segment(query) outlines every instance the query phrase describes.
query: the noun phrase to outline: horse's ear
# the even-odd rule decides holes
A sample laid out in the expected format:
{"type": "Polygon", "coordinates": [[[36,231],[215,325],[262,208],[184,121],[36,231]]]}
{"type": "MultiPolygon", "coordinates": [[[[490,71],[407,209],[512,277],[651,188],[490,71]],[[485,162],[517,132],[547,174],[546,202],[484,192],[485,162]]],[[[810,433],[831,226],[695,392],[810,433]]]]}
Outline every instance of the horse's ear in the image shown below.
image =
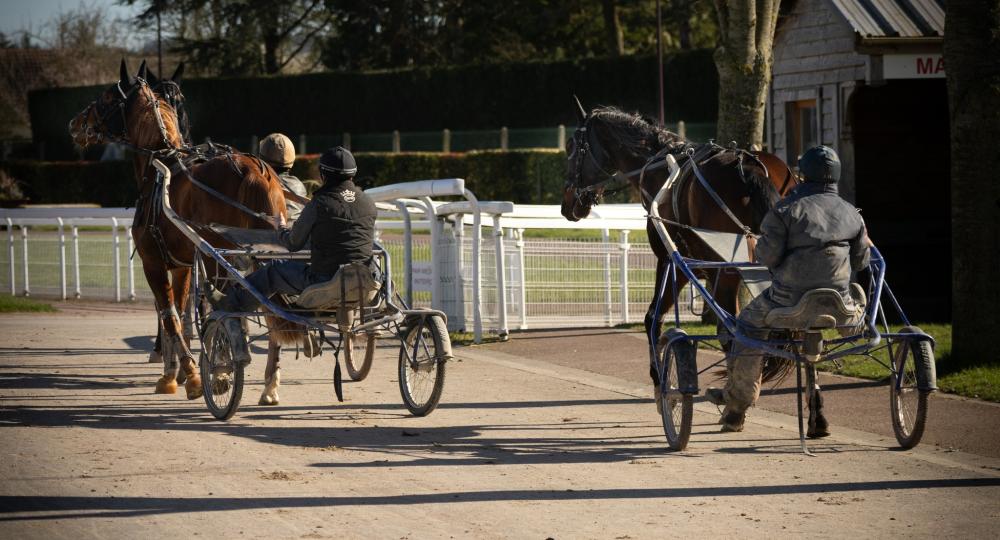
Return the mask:
{"type": "Polygon", "coordinates": [[[577,108],[578,121],[581,126],[586,122],[587,118],[587,114],[578,97],[574,93],[573,97],[577,108]]]}
{"type": "Polygon", "coordinates": [[[183,61],[178,64],[178,65],[170,79],[172,81],[175,83],[180,84],[183,74],[185,65],[183,61]]]}
{"type": "Polygon", "coordinates": [[[126,62],[124,58],[122,58],[120,66],[120,75],[119,82],[127,83],[131,86],[132,81],[126,62]]]}

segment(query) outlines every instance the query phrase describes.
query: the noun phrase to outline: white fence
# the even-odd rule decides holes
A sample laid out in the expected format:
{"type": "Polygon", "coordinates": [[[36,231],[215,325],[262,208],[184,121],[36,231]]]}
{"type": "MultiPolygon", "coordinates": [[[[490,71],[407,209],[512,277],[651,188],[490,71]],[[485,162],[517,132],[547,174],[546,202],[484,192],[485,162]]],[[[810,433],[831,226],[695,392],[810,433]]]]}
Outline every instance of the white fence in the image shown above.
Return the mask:
{"type": "MultiPolygon", "coordinates": [[[[606,205],[597,207],[590,218],[572,224],[560,216],[558,207],[477,201],[460,180],[415,182],[368,190],[379,201],[380,217],[377,225],[381,242],[393,256],[393,279],[408,302],[417,306],[432,306],[447,312],[451,330],[471,330],[478,339],[483,331],[505,335],[509,330],[575,326],[605,326],[641,322],[653,293],[656,260],[645,240],[645,213],[639,205],[606,205]],[[532,231],[557,229],[596,230],[591,239],[533,237],[532,231]],[[443,202],[433,197],[465,195],[466,201],[443,202]]],[[[132,259],[131,209],[62,208],[0,209],[0,226],[6,226],[7,245],[0,255],[0,289],[14,295],[35,295],[60,298],[93,298],[120,301],[152,298],[137,259],[132,259]]],[[[689,317],[701,308],[699,299],[689,298],[682,311],[689,317]]]]}

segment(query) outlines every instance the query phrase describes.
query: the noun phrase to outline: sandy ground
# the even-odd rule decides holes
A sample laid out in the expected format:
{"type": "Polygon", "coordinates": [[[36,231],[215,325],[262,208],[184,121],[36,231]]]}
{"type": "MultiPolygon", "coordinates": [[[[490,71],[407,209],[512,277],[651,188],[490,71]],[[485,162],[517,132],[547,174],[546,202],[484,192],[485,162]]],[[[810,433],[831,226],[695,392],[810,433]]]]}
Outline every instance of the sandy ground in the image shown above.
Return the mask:
{"type": "MultiPolygon", "coordinates": [[[[907,452],[894,450],[895,441],[863,418],[848,427],[834,417],[834,437],[810,444],[818,457],[799,454],[795,418],[763,402],[784,400],[788,394],[766,395],[742,434],[718,434],[716,407],[697,402],[694,432],[687,452],[669,453],[644,377],[627,360],[616,369],[594,368],[624,357],[615,346],[584,345],[570,356],[568,343],[547,354],[527,345],[533,335],[515,335],[511,343],[457,349],[457,360],[449,364],[442,406],[427,418],[413,418],[401,405],[395,373],[397,349],[386,341],[366,382],[345,384],[346,403],[336,403],[331,386],[332,357],[305,361],[285,352],[281,405],[257,407],[264,356],[256,353],[241,411],[228,423],[213,420],[202,401],[151,394],[159,368],[146,362],[154,321],[152,312],[80,309],[55,315],[0,315],[0,538],[142,538],[176,536],[219,538],[652,538],[667,535],[711,536],[914,537],[991,537],[1000,523],[1000,459],[990,452],[965,450],[997,447],[995,432],[974,430],[955,444],[940,439],[907,452]]],[[[978,402],[934,396],[931,412],[947,406],[948,415],[972,415],[976,421],[1000,425],[1000,408],[978,402]]],[[[579,331],[563,338],[576,343],[635,343],[642,349],[641,335],[610,335],[604,331],[579,331]]],[[[888,419],[887,389],[881,387],[880,407],[869,416],[888,419]]]]}

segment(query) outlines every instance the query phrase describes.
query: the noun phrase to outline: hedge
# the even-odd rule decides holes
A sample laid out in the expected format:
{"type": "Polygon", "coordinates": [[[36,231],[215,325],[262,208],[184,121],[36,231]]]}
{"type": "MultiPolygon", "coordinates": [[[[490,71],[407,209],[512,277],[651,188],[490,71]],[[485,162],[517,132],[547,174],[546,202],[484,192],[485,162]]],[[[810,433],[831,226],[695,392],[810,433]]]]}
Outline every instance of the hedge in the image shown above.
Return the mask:
{"type": "MultiPolygon", "coordinates": [[[[559,204],[565,171],[565,154],[558,150],[517,150],[513,151],[478,151],[459,154],[425,153],[358,153],[359,178],[367,187],[414,180],[442,178],[465,178],[467,187],[481,200],[505,200],[528,204],[559,204]]],[[[59,162],[15,161],[0,163],[0,168],[23,183],[25,193],[33,204],[97,203],[103,206],[132,206],[137,196],[132,161],[88,162],[59,162]]],[[[292,172],[304,180],[318,178],[318,155],[298,156],[292,172]]]]}
{"type": "MultiPolygon", "coordinates": [[[[192,136],[199,141],[210,135],[215,141],[278,131],[292,135],[328,135],[344,133],[385,133],[393,130],[412,131],[473,129],[526,128],[576,124],[572,94],[578,95],[585,106],[614,105],[655,115],[657,111],[657,68],[655,56],[629,56],[617,58],[479,65],[433,69],[412,69],[359,73],[327,73],[272,77],[193,79],[182,84],[193,125],[192,136]]],[[[666,119],[695,122],[714,121],[717,110],[718,80],[710,50],[695,50],[668,55],[664,61],[666,119]]],[[[75,158],[66,129],[68,120],[99,95],[104,86],[39,90],[29,93],[29,106],[34,142],[44,145],[47,159],[75,158]]]]}

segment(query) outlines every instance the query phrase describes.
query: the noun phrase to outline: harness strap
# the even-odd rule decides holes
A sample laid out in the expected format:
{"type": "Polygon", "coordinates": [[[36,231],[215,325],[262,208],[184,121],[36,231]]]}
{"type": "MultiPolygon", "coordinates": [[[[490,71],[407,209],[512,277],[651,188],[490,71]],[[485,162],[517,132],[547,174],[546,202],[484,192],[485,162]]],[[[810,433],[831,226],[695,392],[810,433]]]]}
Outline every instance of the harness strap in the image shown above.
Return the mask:
{"type": "Polygon", "coordinates": [[[700,169],[694,159],[690,160],[692,169],[696,177],[707,193],[711,196],[713,200],[734,223],[748,236],[752,234],[752,230],[746,226],[733,214],[729,208],[710,185],[703,175],[700,169]]]}

